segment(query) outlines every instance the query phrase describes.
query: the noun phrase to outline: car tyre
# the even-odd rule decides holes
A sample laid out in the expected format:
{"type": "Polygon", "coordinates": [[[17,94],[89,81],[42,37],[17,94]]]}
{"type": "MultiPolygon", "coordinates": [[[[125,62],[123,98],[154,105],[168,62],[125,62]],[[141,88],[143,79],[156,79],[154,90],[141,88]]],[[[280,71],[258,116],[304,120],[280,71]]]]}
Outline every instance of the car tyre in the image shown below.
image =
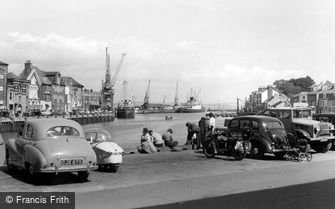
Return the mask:
{"type": "Polygon", "coordinates": [[[319,153],[325,153],[330,150],[330,149],[332,145],[332,143],[330,142],[322,142],[315,144],[313,147],[314,150],[319,153]]]}
{"type": "Polygon", "coordinates": [[[207,158],[208,157],[211,158],[215,156],[215,152],[214,143],[212,142],[206,142],[203,147],[203,152],[207,158]]]}
{"type": "Polygon", "coordinates": [[[286,155],[286,152],[276,152],[278,153],[274,153],[275,157],[280,160],[283,160],[285,155],[286,155]]]}
{"type": "Polygon", "coordinates": [[[81,183],[82,182],[86,182],[88,178],[89,174],[89,172],[87,171],[78,171],[78,177],[81,183]]]}
{"type": "Polygon", "coordinates": [[[10,159],[9,152],[6,148],[6,163],[8,172],[13,172],[15,168],[10,162],[10,159]]]}
{"type": "Polygon", "coordinates": [[[251,153],[252,157],[256,159],[260,159],[263,158],[264,154],[264,149],[262,145],[263,144],[258,143],[254,143],[252,144],[251,153]]]}
{"type": "Polygon", "coordinates": [[[110,165],[109,168],[110,171],[116,173],[118,171],[119,167],[119,165],[110,165]]]}

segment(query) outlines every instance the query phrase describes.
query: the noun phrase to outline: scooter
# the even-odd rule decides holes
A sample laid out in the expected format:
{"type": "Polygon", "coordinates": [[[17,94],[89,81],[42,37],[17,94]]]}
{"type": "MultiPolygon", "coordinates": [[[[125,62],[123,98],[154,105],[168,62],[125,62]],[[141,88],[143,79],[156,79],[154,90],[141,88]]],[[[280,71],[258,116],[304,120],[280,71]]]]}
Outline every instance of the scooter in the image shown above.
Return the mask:
{"type": "Polygon", "coordinates": [[[211,158],[215,156],[216,155],[225,155],[228,157],[232,156],[236,160],[240,161],[245,157],[247,152],[250,152],[251,148],[251,144],[248,138],[240,138],[232,137],[230,133],[226,130],[220,130],[216,131],[211,131],[207,133],[204,144],[203,145],[203,151],[206,157],[210,157],[211,158]]]}

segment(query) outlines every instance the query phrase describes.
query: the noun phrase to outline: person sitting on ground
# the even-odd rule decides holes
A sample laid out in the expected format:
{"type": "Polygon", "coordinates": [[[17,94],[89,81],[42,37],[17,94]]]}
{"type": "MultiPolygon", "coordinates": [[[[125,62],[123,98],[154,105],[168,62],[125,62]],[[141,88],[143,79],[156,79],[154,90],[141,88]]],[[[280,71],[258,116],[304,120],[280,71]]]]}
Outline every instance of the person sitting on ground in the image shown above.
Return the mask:
{"type": "Polygon", "coordinates": [[[157,151],[156,147],[153,144],[151,140],[151,138],[149,134],[149,130],[147,128],[143,128],[141,139],[141,143],[138,147],[138,152],[141,153],[156,153],[157,151]]]}
{"type": "Polygon", "coordinates": [[[149,130],[149,134],[151,138],[152,143],[153,141],[154,146],[158,148],[159,147],[163,147],[164,142],[161,135],[155,132],[152,131],[154,130],[149,130]]]}
{"type": "Polygon", "coordinates": [[[172,133],[173,135],[173,131],[171,128],[169,129],[163,134],[162,139],[164,140],[165,146],[169,147],[171,150],[172,151],[177,151],[179,150],[175,147],[178,145],[178,141],[174,141],[173,137],[172,133]]]}

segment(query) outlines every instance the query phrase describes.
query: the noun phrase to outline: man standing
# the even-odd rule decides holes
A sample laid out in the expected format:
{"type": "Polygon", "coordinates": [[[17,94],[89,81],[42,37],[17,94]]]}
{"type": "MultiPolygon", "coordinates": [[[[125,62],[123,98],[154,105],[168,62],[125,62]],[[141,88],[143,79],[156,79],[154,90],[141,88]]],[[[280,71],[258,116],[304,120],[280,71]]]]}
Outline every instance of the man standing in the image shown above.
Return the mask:
{"type": "Polygon", "coordinates": [[[214,114],[212,113],[210,113],[209,116],[210,117],[209,122],[209,129],[210,131],[214,131],[215,127],[215,121],[214,114]]]}

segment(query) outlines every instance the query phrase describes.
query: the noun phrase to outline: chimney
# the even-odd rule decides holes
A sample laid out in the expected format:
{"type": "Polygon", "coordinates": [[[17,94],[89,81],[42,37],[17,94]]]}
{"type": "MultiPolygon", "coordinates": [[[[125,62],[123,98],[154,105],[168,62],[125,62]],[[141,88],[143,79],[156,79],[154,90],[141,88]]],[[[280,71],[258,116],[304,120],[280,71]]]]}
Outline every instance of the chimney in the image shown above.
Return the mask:
{"type": "Polygon", "coordinates": [[[31,60],[27,60],[25,64],[25,70],[32,69],[32,65],[31,60]]]}

